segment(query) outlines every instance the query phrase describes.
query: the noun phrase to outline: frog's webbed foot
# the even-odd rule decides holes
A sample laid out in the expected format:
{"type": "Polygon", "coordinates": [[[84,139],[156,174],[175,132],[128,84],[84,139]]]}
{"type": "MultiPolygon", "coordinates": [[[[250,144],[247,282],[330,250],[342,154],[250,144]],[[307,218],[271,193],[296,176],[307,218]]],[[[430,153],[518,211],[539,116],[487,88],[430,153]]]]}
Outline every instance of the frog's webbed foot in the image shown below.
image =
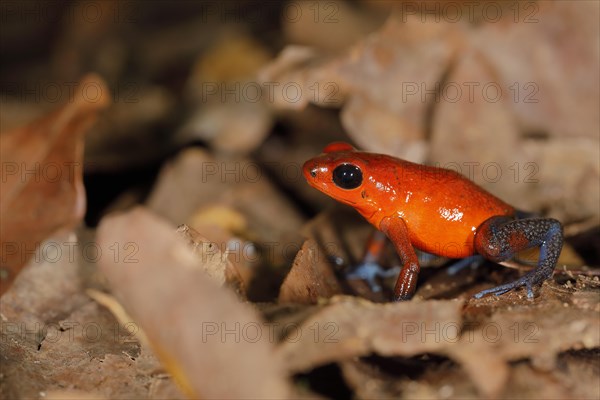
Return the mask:
{"type": "Polygon", "coordinates": [[[472,296],[479,299],[489,294],[500,295],[517,288],[524,286],[527,288],[527,297],[531,300],[534,296],[533,288],[539,286],[552,275],[548,276],[542,274],[534,270],[530,271],[520,278],[512,282],[482,291],[472,296]]]}
{"type": "Polygon", "coordinates": [[[394,267],[389,269],[385,269],[379,264],[374,262],[364,261],[347,274],[347,279],[360,279],[365,280],[373,292],[379,292],[382,288],[378,281],[378,278],[384,279],[398,275],[400,271],[400,267],[394,267]]]}

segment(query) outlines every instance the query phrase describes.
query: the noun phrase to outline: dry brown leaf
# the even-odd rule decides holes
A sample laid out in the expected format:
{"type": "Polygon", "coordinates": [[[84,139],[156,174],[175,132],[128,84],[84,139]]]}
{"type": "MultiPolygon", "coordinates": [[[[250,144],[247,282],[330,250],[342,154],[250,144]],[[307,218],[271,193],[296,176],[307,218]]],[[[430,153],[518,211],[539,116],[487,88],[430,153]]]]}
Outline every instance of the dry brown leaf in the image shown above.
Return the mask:
{"type": "MultiPolygon", "coordinates": [[[[127,327],[133,320],[127,313],[127,312],[114,296],[108,294],[94,289],[87,289],[85,293],[97,303],[108,309],[121,325],[120,329],[127,329],[127,327]]],[[[132,334],[133,337],[139,341],[142,345],[147,346],[149,345],[149,341],[143,331],[138,327],[132,334]]]]}
{"type": "Polygon", "coordinates": [[[422,141],[425,139],[426,131],[425,122],[431,107],[435,107],[435,98],[432,93],[439,89],[440,79],[465,43],[463,24],[440,23],[423,24],[419,17],[410,17],[403,21],[399,15],[393,15],[379,31],[358,43],[340,66],[339,76],[344,82],[344,86],[351,87],[351,97],[360,97],[343,109],[342,120],[349,136],[362,148],[369,151],[390,153],[414,161],[423,161],[426,155],[422,141]],[[382,126],[380,120],[383,115],[386,120],[395,121],[387,126],[382,126]],[[359,104],[368,104],[364,110],[359,104]]]}
{"type": "Polygon", "coordinates": [[[463,301],[400,302],[383,304],[376,304],[362,299],[346,297],[335,297],[328,306],[316,313],[304,322],[298,329],[299,334],[292,338],[288,337],[278,348],[290,371],[303,371],[316,366],[375,353],[385,356],[410,356],[418,354],[439,352],[450,346],[459,339],[462,322],[461,310],[463,301]],[[426,340],[425,332],[432,332],[438,335],[438,340],[426,340]]]}
{"type": "Polygon", "coordinates": [[[360,41],[347,54],[336,59],[318,55],[313,49],[288,46],[273,63],[263,70],[261,78],[264,82],[277,82],[281,85],[296,85],[302,88],[300,101],[290,102],[281,96],[274,101],[274,107],[297,109],[305,107],[310,103],[328,107],[339,106],[346,100],[342,113],[342,122],[350,137],[365,150],[391,153],[415,161],[423,161],[425,154],[423,141],[425,137],[424,120],[434,97],[430,95],[424,102],[421,93],[422,85],[433,91],[440,78],[464,41],[461,25],[444,23],[425,25],[416,16],[403,23],[398,16],[392,16],[380,30],[360,41]]]}
{"type": "Polygon", "coordinates": [[[248,83],[244,82],[237,90],[234,83],[229,84],[233,86],[230,90],[239,91],[238,98],[229,102],[225,102],[209,104],[203,104],[196,113],[190,119],[177,135],[177,140],[181,142],[191,141],[198,139],[209,142],[212,148],[219,152],[229,154],[246,154],[257,148],[268,135],[274,122],[271,113],[263,102],[248,101],[242,92],[247,85],[252,85],[259,91],[257,95],[251,94],[247,96],[261,96],[259,87],[255,82],[248,83]]]}
{"type": "Polygon", "coordinates": [[[56,321],[71,313],[76,309],[89,301],[83,292],[85,276],[79,265],[83,246],[76,235],[71,234],[67,236],[54,236],[43,242],[34,256],[24,268],[11,287],[0,299],[0,308],[2,320],[14,323],[23,323],[29,326],[36,326],[35,331],[43,329],[43,324],[49,321],[56,321]]]}
{"type": "Polygon", "coordinates": [[[420,130],[415,122],[411,122],[410,119],[420,119],[412,117],[416,113],[408,113],[412,118],[401,118],[361,95],[354,95],[346,102],[341,114],[341,120],[348,131],[348,135],[356,142],[357,146],[362,149],[385,153],[394,148],[395,153],[408,160],[419,162],[426,159],[427,151],[427,145],[420,130]],[[374,142],[369,139],[372,132],[377,132],[378,141],[374,142]],[[402,131],[402,135],[397,134],[402,131]]]}
{"type": "Polygon", "coordinates": [[[390,377],[381,372],[379,368],[367,365],[359,359],[340,361],[340,368],[346,382],[352,389],[355,393],[357,398],[390,399],[395,398],[399,398],[399,393],[402,393],[403,382],[399,379],[395,379],[391,382],[390,377]]]}
{"type": "Polygon", "coordinates": [[[596,2],[573,3],[566,1],[552,2],[537,2],[533,7],[524,5],[520,19],[525,23],[514,23],[515,15],[509,13],[498,23],[484,24],[470,36],[472,46],[484,55],[497,73],[495,81],[504,87],[505,97],[509,98],[515,116],[528,132],[545,132],[551,136],[582,137],[596,139],[599,125],[597,111],[600,107],[598,92],[600,78],[596,72],[600,67],[600,27],[597,16],[600,11],[600,5],[596,2]]]}
{"type": "Polygon", "coordinates": [[[286,47],[274,61],[263,68],[259,74],[259,81],[271,91],[269,101],[270,106],[276,109],[284,109],[301,110],[305,108],[311,103],[327,107],[340,107],[346,97],[346,89],[335,77],[341,61],[320,54],[312,48],[294,45],[286,47]]]}
{"type": "Polygon", "coordinates": [[[207,398],[287,398],[289,389],[282,363],[274,354],[262,320],[253,308],[238,301],[233,293],[221,288],[197,267],[198,259],[167,223],[143,208],[137,208],[127,214],[107,217],[101,223],[97,237],[101,247],[116,243],[135,243],[139,249],[134,263],[119,262],[106,258],[100,259],[100,267],[106,275],[115,294],[135,320],[140,324],[160,358],[189,396],[207,398]]]}
{"type": "Polygon", "coordinates": [[[358,398],[397,399],[418,399],[477,398],[477,391],[464,371],[456,366],[451,360],[423,355],[410,358],[397,358],[389,360],[374,357],[350,360],[340,363],[340,367],[347,383],[356,393],[358,398]]]}
{"type": "MultiPolygon", "coordinates": [[[[577,313],[573,312],[572,306],[560,292],[554,292],[550,285],[544,285],[540,298],[535,302],[518,303],[513,300],[514,306],[496,311],[488,321],[468,334],[464,334],[462,339],[464,346],[460,359],[470,358],[475,361],[475,354],[481,356],[487,352],[506,361],[513,361],[530,357],[537,368],[546,369],[553,365],[559,353],[571,349],[594,348],[600,346],[600,323],[597,312],[592,309],[579,309],[577,313]]],[[[496,299],[492,297],[485,302],[491,304],[502,301],[510,303],[510,299],[496,299]]],[[[456,354],[457,347],[451,353],[456,354]]]]}
{"type": "Polygon", "coordinates": [[[96,270],[93,260],[114,255],[110,249],[95,253],[99,248],[85,232],[78,232],[78,236],[53,237],[45,241],[8,291],[0,299],[1,337],[0,344],[3,359],[0,365],[0,398],[36,398],[42,394],[76,387],[97,397],[112,398],[161,398],[182,397],[172,380],[162,372],[156,357],[146,349],[140,347],[134,335],[139,333],[131,319],[123,316],[123,324],[119,324],[106,310],[94,303],[86,296],[85,287],[94,281],[96,270]],[[164,376],[157,376],[157,370],[164,376]],[[150,391],[148,385],[156,388],[150,391]]]}
{"type": "MultiPolygon", "coordinates": [[[[345,363],[373,353],[383,356],[398,356],[409,357],[426,353],[447,356],[461,366],[469,381],[482,396],[495,397],[508,393],[507,382],[513,381],[512,364],[520,360],[527,360],[538,371],[556,371],[556,359],[565,351],[599,348],[600,344],[600,321],[593,307],[581,307],[584,311],[575,313],[568,301],[568,293],[555,284],[546,284],[535,302],[526,300],[522,294],[513,293],[497,298],[471,299],[465,312],[461,300],[375,304],[356,298],[334,297],[328,305],[307,318],[283,340],[279,349],[292,371],[305,371],[333,362],[345,363]],[[468,320],[463,322],[463,316],[468,316],[468,320]]],[[[366,371],[368,378],[357,370],[355,365],[348,371],[354,378],[358,390],[385,396],[407,390],[406,383],[393,389],[385,383],[391,377],[366,371]],[[381,380],[383,387],[375,386],[374,380],[367,386],[360,386],[365,379],[381,380]]],[[[468,385],[455,388],[461,393],[472,393],[473,388],[468,385]]],[[[410,391],[431,390],[430,384],[420,387],[411,387],[410,391]]],[[[595,288],[587,291],[597,297],[595,288]]],[[[560,390],[569,390],[563,385],[560,390]]]]}
{"type": "Polygon", "coordinates": [[[103,80],[96,75],[88,75],[82,80],[70,102],[58,110],[24,127],[0,135],[0,143],[2,163],[2,178],[0,194],[0,232],[2,252],[2,264],[0,272],[0,295],[6,291],[29,258],[34,250],[44,239],[60,230],[67,230],[80,222],[85,212],[85,195],[82,181],[83,159],[83,135],[95,121],[99,111],[108,105],[110,94],[103,80]]]}
{"type": "Polygon", "coordinates": [[[572,312],[567,290],[558,290],[555,284],[545,284],[535,301],[526,300],[522,294],[512,292],[500,297],[491,296],[480,300],[471,299],[465,311],[469,318],[464,327],[460,340],[454,346],[444,349],[444,353],[461,364],[479,390],[487,396],[497,396],[501,393],[507,393],[506,385],[511,373],[509,365],[519,360],[528,359],[537,370],[548,371],[556,367],[555,362],[560,353],[571,349],[594,348],[600,346],[600,321],[597,317],[597,313],[591,310],[572,312]]]}
{"type": "Polygon", "coordinates": [[[282,13],[283,32],[287,39],[288,43],[313,46],[322,50],[334,52],[339,52],[374,30],[383,22],[384,16],[388,14],[388,9],[381,13],[366,12],[362,5],[336,0],[321,3],[299,2],[288,2],[282,13]]]}
{"type": "Polygon", "coordinates": [[[80,390],[57,390],[55,391],[50,391],[44,392],[44,398],[48,400],[103,400],[107,399],[107,398],[96,393],[90,393],[80,390]]]}
{"type": "Polygon", "coordinates": [[[309,304],[316,303],[321,298],[328,298],[343,293],[342,288],[323,249],[313,240],[309,238],[303,245],[296,257],[290,271],[286,277],[280,289],[279,298],[279,302],[284,303],[305,303],[309,304]]]}
{"type": "Polygon", "coordinates": [[[199,265],[211,278],[221,285],[225,285],[233,290],[240,296],[245,297],[245,286],[241,276],[235,264],[230,261],[228,257],[227,251],[223,252],[219,249],[218,245],[205,238],[197,231],[184,224],[177,228],[177,232],[185,239],[193,253],[198,257],[199,265]]]}
{"type": "MultiPolygon", "coordinates": [[[[155,357],[142,348],[134,338],[131,331],[122,329],[111,314],[94,302],[89,300],[71,313],[65,314],[59,319],[45,320],[35,324],[22,320],[3,321],[0,345],[3,359],[1,365],[2,378],[0,388],[3,398],[34,398],[43,397],[42,393],[62,390],[75,389],[86,391],[95,397],[112,398],[148,398],[148,385],[159,378],[154,376],[160,367],[155,357]]],[[[182,397],[171,380],[163,379],[165,384],[162,389],[173,397],[182,397]]],[[[135,327],[130,321],[129,328],[135,327]]]]}
{"type": "Polygon", "coordinates": [[[248,229],[247,217],[232,207],[219,203],[203,205],[187,220],[187,224],[208,240],[216,245],[221,252],[226,253],[236,273],[231,275],[233,288],[241,295],[246,296],[246,290],[251,283],[252,278],[256,273],[256,267],[258,259],[251,261],[245,256],[255,254],[256,246],[254,242],[253,232],[248,229]]]}
{"type": "MultiPolygon", "coordinates": [[[[467,176],[478,184],[496,195],[502,195],[503,200],[527,210],[534,209],[531,204],[526,203],[529,197],[523,192],[526,190],[535,191],[537,186],[529,184],[520,190],[515,190],[515,181],[511,175],[506,173],[513,164],[524,165],[528,161],[522,151],[518,151],[518,127],[507,100],[502,98],[496,102],[484,101],[480,98],[461,96],[456,102],[443,101],[438,104],[432,123],[433,135],[431,139],[431,157],[440,166],[453,169],[467,176]]],[[[494,73],[483,60],[481,54],[474,53],[464,54],[454,67],[448,78],[450,82],[495,82],[494,73]]]]}

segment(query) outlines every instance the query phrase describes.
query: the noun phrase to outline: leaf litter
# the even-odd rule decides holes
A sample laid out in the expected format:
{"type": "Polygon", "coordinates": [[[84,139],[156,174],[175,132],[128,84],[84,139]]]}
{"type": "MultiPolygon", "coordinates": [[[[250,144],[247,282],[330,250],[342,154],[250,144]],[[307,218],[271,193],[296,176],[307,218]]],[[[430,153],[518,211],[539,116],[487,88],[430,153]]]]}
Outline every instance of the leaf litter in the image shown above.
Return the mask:
{"type": "MultiPolygon", "coordinates": [[[[130,207],[131,201],[115,202],[116,213],[105,216],[97,231],[77,227],[84,213],[80,169],[62,186],[15,180],[2,181],[2,239],[16,242],[40,244],[28,258],[8,264],[12,285],[0,299],[2,327],[0,392],[3,398],[335,398],[345,391],[357,398],[442,398],[463,397],[600,398],[599,281],[585,264],[598,267],[592,245],[567,247],[553,280],[546,282],[532,301],[522,291],[476,300],[469,296],[518,272],[489,264],[448,277],[445,268],[424,267],[414,301],[389,304],[392,279],[374,293],[361,281],[344,279],[343,272],[362,257],[362,246],[372,231],[356,214],[306,190],[302,178],[266,168],[265,163],[296,166],[321,150],[323,142],[349,139],[363,149],[386,152],[414,160],[447,164],[459,160],[539,165],[535,183],[515,187],[515,181],[490,182],[473,176],[489,190],[516,204],[561,218],[570,232],[598,224],[597,88],[597,58],[584,32],[594,34],[597,5],[539,4],[538,24],[435,24],[387,13],[385,4],[371,5],[364,20],[346,3],[331,2],[340,8],[353,34],[338,36],[327,26],[304,18],[300,24],[283,26],[287,39],[305,46],[287,46],[273,61],[260,43],[235,30],[222,48],[199,39],[175,47],[163,38],[142,52],[149,65],[148,77],[165,72],[171,59],[196,59],[197,67],[186,80],[185,118],[165,136],[149,135],[149,128],[165,123],[174,111],[173,85],[144,84],[141,104],[110,107],[91,130],[89,155],[98,170],[147,162],[187,141],[202,139],[210,150],[187,147],[165,162],[144,206],[130,207]],[[404,83],[423,83],[429,88],[469,80],[498,82],[507,94],[514,82],[537,82],[542,102],[443,102],[422,101],[420,93],[406,98],[397,90],[404,83]],[[192,97],[204,80],[251,83],[258,68],[260,80],[299,84],[304,94],[296,103],[278,95],[268,104],[232,104],[215,100],[213,113],[192,97]],[[336,371],[334,391],[322,392],[324,371],[336,371]],[[118,143],[161,143],[136,154],[118,143]],[[253,112],[253,123],[240,125],[235,116],[253,112]],[[531,51],[523,37],[536,42],[536,51],[531,51]],[[14,222],[15,216],[29,216],[25,224],[14,222]]],[[[96,104],[73,103],[25,128],[2,134],[2,160],[14,162],[81,162],[81,136],[105,104],[105,99],[96,104]],[[55,143],[39,139],[48,132],[57,132],[55,143]]],[[[79,56],[62,74],[80,73],[87,53],[76,39],[60,49],[79,56]]],[[[99,54],[113,54],[115,63],[103,68],[110,78],[120,73],[119,47],[109,41],[97,47],[99,54]]],[[[391,267],[398,261],[389,247],[382,261],[391,267]]],[[[102,40],[95,30],[82,32],[86,40],[102,40]]],[[[195,23],[170,32],[189,36],[195,23]]],[[[83,81],[104,85],[98,76],[83,81]]]]}

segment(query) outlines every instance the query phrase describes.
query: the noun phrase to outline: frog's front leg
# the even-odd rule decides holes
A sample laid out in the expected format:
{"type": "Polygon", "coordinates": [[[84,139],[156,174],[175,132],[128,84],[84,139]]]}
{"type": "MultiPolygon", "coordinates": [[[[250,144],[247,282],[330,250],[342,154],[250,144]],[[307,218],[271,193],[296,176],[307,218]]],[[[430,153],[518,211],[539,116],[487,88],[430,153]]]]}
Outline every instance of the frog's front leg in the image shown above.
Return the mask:
{"type": "Polygon", "coordinates": [[[379,263],[378,260],[383,252],[387,239],[384,233],[376,229],[369,239],[364,256],[360,264],[354,267],[348,272],[347,277],[349,279],[361,279],[365,280],[373,292],[377,292],[381,290],[381,285],[377,282],[378,278],[386,278],[396,276],[399,271],[398,267],[387,269],[383,268],[379,263]]]}
{"type": "Polygon", "coordinates": [[[404,220],[398,217],[385,217],[380,224],[380,230],[386,234],[393,243],[403,265],[402,269],[397,280],[394,291],[394,301],[409,300],[413,295],[416,289],[420,268],[417,256],[413,247],[410,241],[408,229],[404,220]]]}
{"type": "Polygon", "coordinates": [[[534,247],[540,246],[540,256],[536,267],[517,280],[513,282],[479,292],[473,297],[480,298],[488,294],[494,294],[499,295],[518,287],[526,286],[528,298],[533,298],[533,287],[541,284],[551,277],[561,251],[563,238],[562,233],[562,226],[558,220],[547,218],[513,219],[509,217],[492,217],[484,222],[477,230],[475,237],[475,248],[478,253],[495,262],[505,261],[513,257],[517,252],[534,247]]]}

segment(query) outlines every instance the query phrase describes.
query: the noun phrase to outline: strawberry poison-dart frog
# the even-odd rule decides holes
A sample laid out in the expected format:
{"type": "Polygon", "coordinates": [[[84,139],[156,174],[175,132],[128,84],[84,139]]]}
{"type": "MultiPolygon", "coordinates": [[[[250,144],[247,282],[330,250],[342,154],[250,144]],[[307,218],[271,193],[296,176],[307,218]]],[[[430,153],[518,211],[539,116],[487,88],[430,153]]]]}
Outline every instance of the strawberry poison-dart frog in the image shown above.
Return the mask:
{"type": "Polygon", "coordinates": [[[478,254],[494,262],[509,260],[519,251],[533,247],[540,247],[540,253],[537,266],[516,281],[479,292],[475,297],[479,298],[488,294],[498,295],[522,286],[526,286],[529,299],[533,297],[533,287],[538,286],[551,277],[562,248],[562,226],[558,220],[547,218],[520,218],[522,213],[486,191],[455,171],[412,163],[386,155],[358,151],[346,143],[332,143],[325,148],[323,154],[309,160],[303,165],[303,172],[310,185],[337,200],[353,207],[365,218],[391,240],[403,264],[395,286],[394,295],[395,300],[409,300],[415,292],[420,266],[413,246],[428,253],[451,258],[463,258],[478,254]]]}

